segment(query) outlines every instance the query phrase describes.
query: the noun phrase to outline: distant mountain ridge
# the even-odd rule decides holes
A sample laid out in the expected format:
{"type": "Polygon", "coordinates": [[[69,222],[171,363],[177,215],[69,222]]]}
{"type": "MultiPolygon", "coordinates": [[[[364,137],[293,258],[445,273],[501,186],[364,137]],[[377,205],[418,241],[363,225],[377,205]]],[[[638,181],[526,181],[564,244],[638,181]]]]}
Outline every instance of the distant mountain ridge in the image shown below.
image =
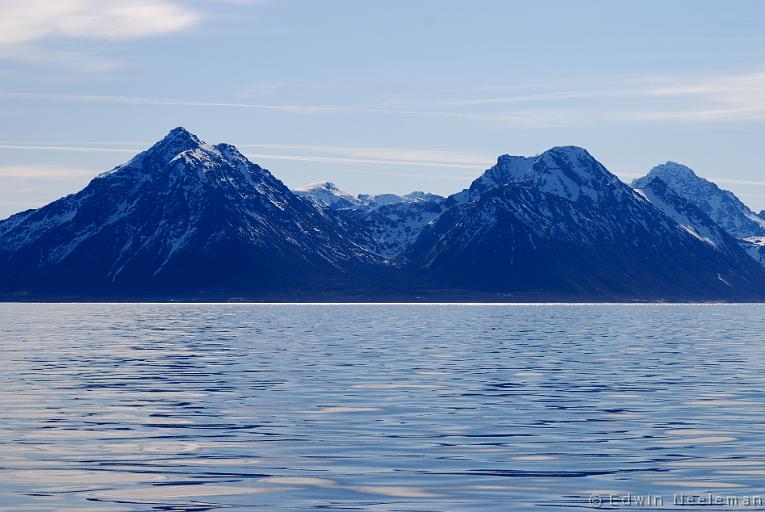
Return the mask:
{"type": "Polygon", "coordinates": [[[759,300],[765,298],[765,272],[752,250],[761,248],[753,238],[761,219],[729,193],[698,183],[684,171],[675,176],[660,170],[628,187],[580,147],[556,147],[532,158],[503,155],[467,189],[446,198],[422,192],[353,196],[326,182],[290,190],[268,171],[250,161],[229,144],[208,145],[183,128],[176,128],[159,142],[126,163],[96,177],[85,189],[36,210],[29,210],[0,221],[0,298],[78,298],[304,300],[759,300]],[[694,194],[700,190],[710,195],[705,202],[694,194]]]}
{"type": "Polygon", "coordinates": [[[660,178],[678,195],[697,207],[727,232],[736,237],[741,238],[752,236],[765,236],[765,219],[754,212],[743,203],[731,192],[721,189],[715,184],[696,175],[694,171],[684,165],[673,162],[668,162],[655,167],[644,177],[633,181],[633,187],[642,188],[648,182],[655,178],[660,178]]]}
{"type": "Polygon", "coordinates": [[[414,192],[401,196],[392,194],[372,195],[361,194],[355,197],[338,189],[333,183],[323,182],[300,187],[296,193],[331,214],[350,239],[360,246],[377,255],[396,261],[417,238],[425,226],[437,218],[444,210],[445,197],[422,192],[414,192]]]}
{"type": "Polygon", "coordinates": [[[671,189],[671,206],[656,196],[651,200],[665,213],[674,218],[683,216],[683,211],[691,207],[697,212],[690,218],[686,218],[686,226],[698,232],[713,230],[722,231],[735,238],[748,255],[765,266],[765,216],[754,212],[729,191],[721,189],[715,184],[697,175],[689,167],[673,162],[668,162],[653,168],[645,177],[633,181],[633,188],[645,190],[655,189],[657,185],[661,188],[671,189]],[[716,226],[710,229],[710,223],[716,226]]]}

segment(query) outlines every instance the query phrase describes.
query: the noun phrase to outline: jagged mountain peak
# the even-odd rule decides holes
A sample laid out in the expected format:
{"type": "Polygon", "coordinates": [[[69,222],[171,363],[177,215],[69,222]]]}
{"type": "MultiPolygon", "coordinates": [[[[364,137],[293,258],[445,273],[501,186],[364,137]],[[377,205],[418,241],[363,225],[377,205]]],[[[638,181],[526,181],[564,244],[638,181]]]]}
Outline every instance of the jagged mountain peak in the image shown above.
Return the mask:
{"type": "Polygon", "coordinates": [[[543,152],[540,156],[544,157],[555,156],[561,158],[565,158],[571,161],[578,160],[580,161],[585,160],[595,160],[595,158],[584,148],[572,145],[566,146],[555,146],[543,152]]]}
{"type": "Polygon", "coordinates": [[[720,190],[717,185],[699,176],[689,167],[683,164],[672,161],[669,161],[655,166],[650,170],[646,176],[633,180],[632,185],[635,188],[643,188],[652,180],[659,178],[667,185],[679,192],[683,190],[692,190],[696,191],[705,190],[709,192],[714,192],[720,190]]]}
{"type": "Polygon", "coordinates": [[[349,195],[341,190],[333,182],[327,181],[322,181],[320,182],[314,182],[303,185],[295,188],[294,190],[304,192],[320,189],[335,193],[339,193],[349,195]]]}
{"type": "Polygon", "coordinates": [[[716,184],[702,177],[697,175],[695,171],[686,165],[672,161],[669,161],[655,166],[650,170],[646,176],[633,180],[632,186],[636,188],[643,188],[647,182],[660,177],[664,183],[674,189],[679,193],[685,191],[692,192],[721,193],[730,194],[729,192],[721,190],[716,184]]]}
{"type": "Polygon", "coordinates": [[[183,127],[178,127],[173,129],[164,137],[145,152],[146,154],[173,156],[185,151],[199,148],[206,144],[198,138],[198,137],[183,127]]]}
{"type": "Polygon", "coordinates": [[[168,141],[190,141],[198,143],[201,143],[200,139],[194,134],[185,128],[180,126],[170,130],[166,136],[160,141],[170,142],[168,141]]]}
{"type": "MultiPolygon", "coordinates": [[[[695,204],[710,205],[706,201],[696,196],[691,196],[690,200],[683,197],[672,188],[658,175],[654,174],[639,180],[643,188],[635,189],[656,207],[690,233],[713,246],[718,250],[735,257],[735,253],[742,249],[756,261],[765,266],[765,237],[756,235],[736,238],[734,233],[743,226],[751,229],[750,220],[754,222],[754,229],[757,230],[757,217],[747,217],[745,212],[741,216],[741,211],[729,210],[727,215],[719,210],[712,210],[712,214],[718,215],[719,223],[714,220],[695,204]],[[726,231],[732,228],[733,232],[726,231]]],[[[718,197],[727,198],[720,191],[718,197]]],[[[729,202],[729,206],[736,203],[729,202]]]]}
{"type": "Polygon", "coordinates": [[[310,267],[316,276],[343,274],[347,266],[364,265],[375,258],[342,237],[340,231],[321,212],[302,201],[268,171],[246,159],[235,147],[227,144],[210,145],[180,127],[124,165],[96,177],[84,190],[0,224],[0,284],[23,271],[31,271],[35,281],[27,284],[37,288],[86,286],[101,290],[130,288],[135,281],[148,289],[220,286],[259,286],[278,278],[281,272],[290,269],[289,276],[306,275],[310,267]]]}
{"type": "Polygon", "coordinates": [[[674,162],[667,162],[653,168],[646,176],[632,181],[632,187],[639,189],[646,188],[653,180],[660,179],[678,195],[701,210],[705,214],[732,236],[739,238],[765,235],[765,220],[751,210],[731,192],[720,188],[714,183],[697,175],[690,167],[674,162]]]}
{"type": "Polygon", "coordinates": [[[255,175],[275,181],[268,171],[251,162],[234,145],[223,143],[212,146],[184,128],[179,127],[172,130],[163,138],[144,151],[140,153],[126,163],[99,175],[97,179],[112,178],[131,179],[134,174],[143,175],[144,179],[151,180],[181,171],[194,170],[196,175],[201,178],[211,170],[215,170],[222,174],[231,176],[238,173],[244,173],[250,177],[255,175]]]}
{"type": "Polygon", "coordinates": [[[691,168],[683,164],[672,161],[668,161],[659,165],[658,165],[651,169],[648,175],[651,176],[663,176],[693,178],[699,178],[691,168]]]}
{"type": "Polygon", "coordinates": [[[558,196],[571,201],[588,200],[598,202],[608,195],[619,195],[625,192],[626,187],[616,176],[611,173],[586,150],[576,146],[558,146],[532,157],[505,155],[499,156],[496,164],[471,184],[469,189],[453,196],[458,202],[474,200],[490,190],[507,186],[519,186],[536,189],[541,192],[558,196]]]}
{"type": "Polygon", "coordinates": [[[361,204],[359,200],[350,194],[339,189],[334,183],[327,181],[310,183],[293,189],[295,194],[321,207],[344,208],[351,208],[359,206],[361,204]]]}

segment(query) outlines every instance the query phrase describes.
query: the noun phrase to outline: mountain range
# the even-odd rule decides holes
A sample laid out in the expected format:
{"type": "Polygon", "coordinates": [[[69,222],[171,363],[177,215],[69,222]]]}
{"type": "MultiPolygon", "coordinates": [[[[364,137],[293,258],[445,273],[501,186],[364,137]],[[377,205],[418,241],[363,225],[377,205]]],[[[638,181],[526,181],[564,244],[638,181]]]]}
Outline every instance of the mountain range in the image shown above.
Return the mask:
{"type": "Polygon", "coordinates": [[[400,196],[391,194],[352,196],[326,181],[292,190],[229,144],[209,145],[183,128],[176,128],[160,141],[125,164],[95,177],[84,189],[38,209],[24,211],[0,222],[0,296],[7,300],[181,300],[526,301],[755,301],[765,299],[765,218],[746,207],[738,198],[679,164],[670,162],[653,168],[646,176],[627,186],[581,147],[556,147],[532,157],[503,155],[467,189],[446,197],[420,192],[400,196]]]}

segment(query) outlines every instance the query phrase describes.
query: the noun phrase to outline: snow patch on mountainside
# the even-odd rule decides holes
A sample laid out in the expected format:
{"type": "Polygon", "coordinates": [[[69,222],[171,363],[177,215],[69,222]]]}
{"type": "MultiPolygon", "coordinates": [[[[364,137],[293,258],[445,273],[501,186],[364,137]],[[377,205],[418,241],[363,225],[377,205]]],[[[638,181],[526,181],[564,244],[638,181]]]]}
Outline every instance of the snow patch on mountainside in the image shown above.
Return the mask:
{"type": "Polygon", "coordinates": [[[765,237],[760,237],[756,236],[754,237],[747,237],[740,239],[741,247],[753,258],[764,266],[765,266],[765,237]]]}
{"type": "Polygon", "coordinates": [[[306,198],[321,207],[346,208],[358,207],[361,203],[357,198],[339,189],[334,183],[328,182],[318,182],[309,184],[299,187],[293,189],[293,192],[300,197],[306,198]]]}

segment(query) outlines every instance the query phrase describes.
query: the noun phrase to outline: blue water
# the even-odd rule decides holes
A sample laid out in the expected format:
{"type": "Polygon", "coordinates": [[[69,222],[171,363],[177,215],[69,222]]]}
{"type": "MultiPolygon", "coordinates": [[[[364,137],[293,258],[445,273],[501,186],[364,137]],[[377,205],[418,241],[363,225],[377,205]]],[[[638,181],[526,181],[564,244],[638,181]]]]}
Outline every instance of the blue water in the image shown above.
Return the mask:
{"type": "MultiPolygon", "coordinates": [[[[479,511],[588,509],[598,500],[609,509],[609,494],[664,498],[663,508],[673,508],[673,495],[749,498],[765,496],[765,305],[564,306],[324,305],[44,305],[0,304],[0,511],[270,510],[479,511]]],[[[754,499],[746,510],[763,510],[754,499]]]]}

